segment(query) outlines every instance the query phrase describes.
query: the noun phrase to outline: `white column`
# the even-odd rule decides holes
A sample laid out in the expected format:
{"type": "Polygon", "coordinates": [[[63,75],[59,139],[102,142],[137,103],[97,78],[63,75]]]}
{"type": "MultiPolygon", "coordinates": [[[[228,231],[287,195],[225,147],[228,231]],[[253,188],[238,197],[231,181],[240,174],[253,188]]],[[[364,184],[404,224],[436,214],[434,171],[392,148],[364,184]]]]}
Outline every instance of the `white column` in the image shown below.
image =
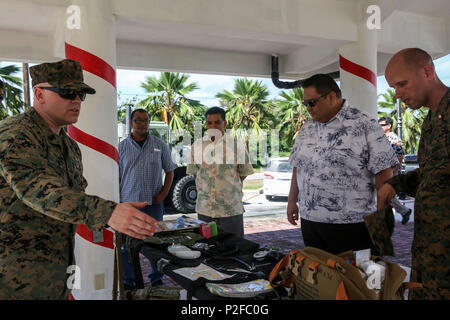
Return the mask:
{"type": "Polygon", "coordinates": [[[341,69],[340,70],[340,85],[344,98],[352,105],[376,117],[377,113],[377,92],[376,83],[377,61],[377,30],[369,30],[364,20],[358,27],[358,40],[354,43],[344,45],[339,49],[341,69]],[[371,83],[367,78],[375,78],[375,84],[371,83]],[[343,62],[346,67],[343,69],[343,62]]]}
{"type": "MultiPolygon", "coordinates": [[[[75,138],[69,127],[69,133],[78,143],[82,152],[84,170],[83,174],[88,182],[87,193],[99,196],[106,199],[119,202],[118,164],[112,155],[117,152],[117,101],[115,83],[116,61],[115,18],[112,13],[111,0],[73,0],[71,3],[75,9],[79,8],[80,25],[67,26],[65,19],[64,29],[65,57],[80,61],[84,71],[84,82],[96,89],[96,94],[87,96],[83,104],[78,122],[71,128],[77,132],[79,138],[75,138]]],[[[85,233],[81,236],[79,225],[75,240],[75,253],[76,265],[80,268],[81,284],[80,289],[72,289],[72,295],[75,300],[86,299],[112,299],[114,262],[114,251],[111,247],[111,229],[105,229],[105,245],[100,245],[92,241],[92,233],[85,233]]],[[[70,18],[74,14],[78,14],[76,10],[66,14],[66,18],[70,18]]],[[[54,48],[61,48],[61,43],[57,42],[54,48]]]]}

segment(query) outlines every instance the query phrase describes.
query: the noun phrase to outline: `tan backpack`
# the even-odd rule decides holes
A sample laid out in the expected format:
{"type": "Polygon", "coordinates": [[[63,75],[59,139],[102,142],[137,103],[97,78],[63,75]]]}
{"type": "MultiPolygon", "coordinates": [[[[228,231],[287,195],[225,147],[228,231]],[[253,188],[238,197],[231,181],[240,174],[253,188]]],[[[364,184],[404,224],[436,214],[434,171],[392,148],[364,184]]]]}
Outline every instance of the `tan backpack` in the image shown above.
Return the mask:
{"type": "Polygon", "coordinates": [[[273,269],[269,277],[272,287],[283,286],[290,289],[289,296],[294,299],[305,300],[404,300],[404,289],[412,289],[421,286],[416,283],[403,283],[407,273],[400,266],[376,256],[371,257],[371,261],[384,261],[386,270],[384,284],[381,290],[373,290],[369,288],[361,270],[345,260],[344,257],[348,257],[353,260],[355,259],[353,250],[338,255],[334,255],[317,248],[307,247],[303,250],[296,249],[292,251],[280,261],[273,269]]]}

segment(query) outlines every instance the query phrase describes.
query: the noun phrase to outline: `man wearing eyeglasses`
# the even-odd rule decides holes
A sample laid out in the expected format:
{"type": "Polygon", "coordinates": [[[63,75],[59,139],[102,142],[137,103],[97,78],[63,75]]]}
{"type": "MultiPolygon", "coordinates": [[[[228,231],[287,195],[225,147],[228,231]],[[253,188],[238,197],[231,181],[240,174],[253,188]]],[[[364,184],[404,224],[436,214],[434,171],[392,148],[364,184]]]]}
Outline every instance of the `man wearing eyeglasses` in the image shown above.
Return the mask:
{"type": "Polygon", "coordinates": [[[75,232],[77,224],[86,224],[91,231],[98,231],[108,226],[122,233],[141,239],[154,234],[157,230],[155,220],[136,209],[147,205],[143,202],[127,203],[119,204],[85,193],[87,182],[82,174],[83,170],[80,150],[76,142],[67,135],[64,126],[77,122],[81,109],[81,103],[86,94],[94,94],[95,90],[84,83],[82,69],[79,62],[71,60],[63,60],[55,63],[44,63],[30,68],[34,95],[34,106],[27,112],[10,117],[0,122],[0,299],[68,299],[70,293],[66,285],[68,266],[75,263],[73,253],[75,232]]]}
{"type": "MultiPolygon", "coordinates": [[[[121,202],[135,201],[147,201],[148,205],[140,210],[159,221],[163,221],[164,207],[163,203],[170,190],[177,165],[172,161],[170,149],[166,143],[161,139],[149,134],[149,128],[150,120],[147,111],[143,109],[135,109],[131,115],[130,125],[132,129],[131,135],[119,143],[119,167],[120,189],[120,198],[121,202]],[[164,184],[162,182],[162,173],[163,169],[165,173],[164,184]]],[[[132,264],[128,260],[128,252],[123,251],[124,277],[124,284],[127,289],[135,286],[135,278],[132,264]]],[[[160,285],[162,282],[163,274],[157,271],[156,266],[152,264],[152,272],[149,276],[152,286],[160,285]]]]}
{"type": "Polygon", "coordinates": [[[384,116],[378,119],[379,126],[380,125],[384,131],[386,136],[391,143],[392,144],[401,146],[402,144],[402,140],[392,131],[393,123],[393,119],[389,117],[384,117],[384,116]]]}
{"type": "Polygon", "coordinates": [[[376,119],[350,105],[342,97],[337,83],[328,75],[318,74],[304,80],[304,104],[312,118],[302,126],[296,138],[290,157],[290,163],[294,167],[288,201],[287,216],[290,223],[296,225],[300,214],[300,222],[305,245],[319,248],[335,254],[350,250],[357,250],[371,248],[373,255],[377,253],[364,222],[364,217],[377,210],[376,191],[392,174],[392,167],[398,163],[397,158],[376,119]]]}

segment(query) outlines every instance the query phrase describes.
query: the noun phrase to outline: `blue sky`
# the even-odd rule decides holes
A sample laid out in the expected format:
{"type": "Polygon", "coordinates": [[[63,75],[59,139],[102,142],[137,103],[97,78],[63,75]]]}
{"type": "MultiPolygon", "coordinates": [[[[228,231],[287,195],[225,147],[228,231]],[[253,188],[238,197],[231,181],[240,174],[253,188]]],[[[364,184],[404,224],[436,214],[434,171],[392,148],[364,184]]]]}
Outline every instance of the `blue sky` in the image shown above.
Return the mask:
{"type": "MultiPolygon", "coordinates": [[[[189,97],[193,99],[200,100],[200,102],[208,107],[216,106],[220,105],[215,97],[216,94],[224,90],[232,91],[234,87],[234,79],[240,77],[236,77],[213,75],[189,74],[190,76],[187,83],[194,82],[198,83],[199,89],[194,91],[189,97]]],[[[121,96],[119,100],[124,101],[137,96],[138,101],[146,97],[145,92],[140,86],[147,76],[156,76],[158,79],[161,72],[141,71],[118,69],[117,74],[117,86],[121,96]]],[[[450,86],[450,54],[434,61],[437,73],[441,80],[448,86],[450,86]]],[[[264,85],[268,88],[271,98],[276,98],[281,90],[275,87],[270,79],[266,78],[253,78],[249,77],[249,79],[261,80],[264,85]]],[[[384,93],[389,87],[383,75],[377,78],[377,88],[378,94],[384,93]]]]}

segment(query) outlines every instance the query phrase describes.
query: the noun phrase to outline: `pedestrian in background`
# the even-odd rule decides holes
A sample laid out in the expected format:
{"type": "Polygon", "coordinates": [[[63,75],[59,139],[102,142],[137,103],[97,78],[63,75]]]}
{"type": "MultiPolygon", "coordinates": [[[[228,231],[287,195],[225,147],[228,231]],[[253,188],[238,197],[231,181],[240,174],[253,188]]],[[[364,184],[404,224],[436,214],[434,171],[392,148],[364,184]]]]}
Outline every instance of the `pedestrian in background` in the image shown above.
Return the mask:
{"type": "MultiPolygon", "coordinates": [[[[393,168],[393,177],[400,173],[401,165],[402,164],[405,152],[403,149],[401,139],[392,131],[393,122],[392,118],[388,117],[382,117],[377,121],[383,129],[385,133],[387,138],[391,144],[392,147],[397,155],[399,162],[397,166],[393,168]]],[[[399,196],[395,196],[392,201],[391,204],[394,209],[398,213],[402,216],[401,224],[406,224],[409,220],[412,210],[401,203],[399,199],[399,196]]]]}

